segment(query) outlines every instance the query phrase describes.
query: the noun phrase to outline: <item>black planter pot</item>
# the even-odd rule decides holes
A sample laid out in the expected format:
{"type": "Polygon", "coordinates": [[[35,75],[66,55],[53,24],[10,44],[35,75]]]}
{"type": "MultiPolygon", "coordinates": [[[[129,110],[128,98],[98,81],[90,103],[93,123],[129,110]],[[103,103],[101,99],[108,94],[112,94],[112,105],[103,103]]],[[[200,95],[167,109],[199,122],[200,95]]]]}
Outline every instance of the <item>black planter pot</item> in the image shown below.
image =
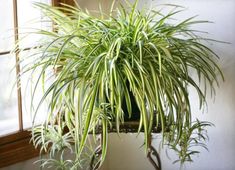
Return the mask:
{"type": "Polygon", "coordinates": [[[130,119],[129,116],[128,111],[125,99],[123,99],[122,108],[122,109],[124,113],[124,120],[128,122],[129,121],[139,121],[140,119],[140,111],[135,99],[135,98],[132,92],[130,90],[129,93],[131,102],[132,112],[130,119]]]}

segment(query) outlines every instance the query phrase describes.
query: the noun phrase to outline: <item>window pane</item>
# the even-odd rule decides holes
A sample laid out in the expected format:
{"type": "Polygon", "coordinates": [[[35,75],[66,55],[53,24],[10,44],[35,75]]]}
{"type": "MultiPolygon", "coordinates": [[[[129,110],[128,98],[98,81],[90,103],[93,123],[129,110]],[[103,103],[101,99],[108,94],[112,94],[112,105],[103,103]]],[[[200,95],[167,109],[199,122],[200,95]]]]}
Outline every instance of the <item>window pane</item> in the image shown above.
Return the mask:
{"type": "MultiPolygon", "coordinates": [[[[28,128],[32,126],[32,122],[34,115],[35,112],[40,101],[43,96],[43,87],[41,79],[38,83],[38,78],[41,72],[39,68],[35,70],[29,71],[23,75],[21,79],[22,89],[22,102],[23,116],[23,120],[24,128],[28,128]],[[34,90],[36,83],[37,85],[37,89],[35,92],[34,90]]],[[[35,124],[39,124],[43,122],[45,119],[48,110],[46,109],[48,108],[47,103],[43,103],[37,112],[37,113],[35,121],[35,124]]],[[[25,58],[21,64],[22,68],[23,67],[28,64],[33,64],[34,62],[34,57],[30,57],[30,60],[29,58],[25,58]]],[[[22,59],[24,56],[29,56],[35,50],[29,50],[27,51],[21,52],[20,56],[21,56],[22,59]]],[[[44,83],[44,87],[46,88],[50,85],[44,83]]]]}
{"type": "MultiPolygon", "coordinates": [[[[0,135],[6,134],[10,132],[17,131],[19,126],[18,119],[17,91],[16,88],[17,87],[13,88],[16,79],[14,66],[15,62],[15,57],[11,55],[0,55],[0,135]]],[[[26,34],[25,33],[33,32],[37,29],[47,28],[45,27],[51,28],[51,24],[39,22],[42,17],[42,13],[37,9],[32,6],[32,2],[38,2],[51,3],[51,0],[24,0],[22,1],[18,1],[18,15],[19,35],[20,41],[22,38],[24,39],[20,45],[21,48],[32,47],[36,41],[40,39],[40,37],[34,35],[30,37],[24,38],[26,34]]],[[[0,5],[0,32],[5,34],[0,34],[0,52],[9,51],[13,48],[14,44],[14,32],[13,1],[9,0],[0,5]]],[[[21,80],[22,84],[23,112],[23,116],[24,128],[30,127],[32,118],[29,114],[29,110],[26,109],[26,105],[28,109],[30,105],[30,93],[31,93],[29,89],[25,90],[27,82],[27,77],[21,80]]],[[[41,96],[42,92],[37,92],[37,101],[41,96]]]]}
{"type": "MultiPolygon", "coordinates": [[[[21,41],[20,48],[25,48],[32,47],[37,44],[37,41],[39,41],[41,37],[40,35],[36,35],[34,34],[28,35],[29,32],[33,32],[37,31],[41,29],[52,29],[52,27],[51,23],[40,22],[40,19],[43,19],[43,15],[41,11],[33,6],[33,2],[40,2],[44,3],[51,4],[51,0],[25,0],[23,1],[19,1],[18,8],[19,33],[19,37],[21,41]]],[[[23,120],[23,124],[24,128],[28,128],[32,126],[33,112],[30,108],[31,106],[31,101],[32,97],[33,89],[37,80],[34,78],[39,74],[36,70],[33,74],[29,73],[28,74],[23,76],[21,80],[22,88],[22,100],[23,120]]],[[[44,119],[47,112],[46,108],[48,108],[42,106],[40,110],[38,112],[36,123],[41,123],[44,119]]],[[[38,90],[35,94],[34,101],[34,106],[38,106],[37,105],[43,95],[42,90],[38,90]]],[[[29,55],[31,51],[29,50],[30,51],[21,52],[20,56],[24,61],[23,57],[29,55]]],[[[21,67],[24,67],[24,65],[33,61],[29,61],[27,60],[21,63],[21,67]]],[[[40,82],[38,86],[41,86],[40,82]]]]}
{"type": "Polygon", "coordinates": [[[51,0],[24,0],[22,1],[18,1],[18,18],[19,34],[19,38],[22,40],[20,46],[21,48],[25,48],[34,46],[36,41],[37,42],[40,38],[40,35],[33,34],[29,35],[27,34],[30,32],[34,32],[44,28],[51,28],[51,24],[50,23],[40,22],[40,19],[44,18],[42,13],[37,7],[33,6],[33,2],[39,2],[46,3],[50,4],[51,0]]]}
{"type": "Polygon", "coordinates": [[[12,0],[9,0],[2,2],[0,6],[0,41],[0,52],[7,51],[11,49],[14,41],[14,30],[13,23],[14,25],[13,18],[13,9],[12,0]]]}
{"type": "Polygon", "coordinates": [[[18,129],[18,115],[17,100],[17,96],[16,87],[14,87],[15,79],[16,79],[14,65],[15,61],[15,57],[11,55],[4,55],[0,56],[0,135],[6,134],[10,132],[17,131],[18,129]]]}

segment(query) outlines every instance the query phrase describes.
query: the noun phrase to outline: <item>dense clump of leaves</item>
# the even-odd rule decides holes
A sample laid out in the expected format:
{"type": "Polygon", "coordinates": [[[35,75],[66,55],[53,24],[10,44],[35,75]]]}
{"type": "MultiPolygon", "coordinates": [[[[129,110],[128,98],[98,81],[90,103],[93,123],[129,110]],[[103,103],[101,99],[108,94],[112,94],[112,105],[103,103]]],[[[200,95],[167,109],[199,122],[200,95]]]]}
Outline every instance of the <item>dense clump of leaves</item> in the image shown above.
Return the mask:
{"type": "Polygon", "coordinates": [[[35,115],[43,102],[49,102],[47,118],[42,126],[33,128],[34,140],[36,145],[42,145],[42,149],[47,150],[49,146],[53,158],[53,154],[66,148],[71,148],[71,142],[74,146],[73,151],[79,161],[84,150],[89,133],[93,133],[98,126],[102,126],[102,150],[101,163],[106,156],[109,123],[115,121],[118,130],[120,125],[124,120],[124,113],[122,107],[123,100],[126,104],[129,117],[133,116],[130,95],[131,90],[140,111],[139,130],[143,129],[145,138],[145,148],[148,149],[152,126],[157,126],[161,131],[163,141],[179,154],[180,162],[191,161],[191,155],[197,152],[189,149],[193,145],[205,145],[199,142],[206,139],[201,130],[211,123],[201,122],[192,123],[192,115],[189,98],[188,87],[196,89],[201,107],[205,102],[206,91],[201,90],[199,83],[202,79],[206,88],[214,92],[214,83],[218,83],[218,74],[223,76],[215,61],[217,55],[200,41],[202,40],[190,26],[200,23],[207,23],[207,21],[196,21],[193,17],[171,25],[169,20],[182,10],[177,7],[166,15],[157,10],[137,10],[137,1],[133,4],[127,3],[125,9],[121,4],[116,10],[112,4],[109,16],[100,11],[100,16],[93,16],[88,12],[71,6],[53,7],[39,3],[34,4],[41,9],[47,17],[54,22],[54,31],[42,30],[36,33],[43,35],[44,39],[40,41],[37,48],[32,49],[35,53],[29,57],[33,62],[24,68],[22,72],[40,70],[35,89],[39,88],[40,80],[45,84],[49,80],[49,87],[45,89],[45,92],[35,111],[35,115]],[[188,73],[192,70],[196,71],[197,81],[188,73]],[[63,131],[66,126],[68,133],[63,131]],[[192,136],[196,131],[198,136],[192,136]]]}

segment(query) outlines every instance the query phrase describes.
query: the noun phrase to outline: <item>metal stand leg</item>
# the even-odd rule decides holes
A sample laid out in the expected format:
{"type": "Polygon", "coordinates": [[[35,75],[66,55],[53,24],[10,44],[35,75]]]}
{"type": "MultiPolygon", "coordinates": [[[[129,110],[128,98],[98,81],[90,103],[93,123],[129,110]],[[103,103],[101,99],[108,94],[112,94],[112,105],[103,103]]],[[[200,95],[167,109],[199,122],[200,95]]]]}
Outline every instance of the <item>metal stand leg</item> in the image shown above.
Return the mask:
{"type": "Polygon", "coordinates": [[[95,151],[92,157],[90,164],[90,170],[97,170],[99,168],[101,160],[99,157],[100,157],[102,152],[101,145],[99,145],[95,150],[95,151]],[[95,161],[98,157],[98,161],[96,163],[95,161]]]}
{"type": "Polygon", "coordinates": [[[93,155],[91,159],[90,166],[90,170],[98,170],[100,166],[101,160],[102,149],[101,145],[102,141],[102,133],[101,135],[99,145],[97,146],[93,155]]]}
{"type": "Polygon", "coordinates": [[[152,145],[152,136],[149,136],[149,146],[147,156],[148,159],[155,169],[155,170],[159,170],[163,169],[161,167],[161,162],[160,157],[157,151],[152,145]],[[155,156],[156,160],[154,160],[152,156],[155,156]]]}
{"type": "Polygon", "coordinates": [[[152,146],[150,146],[147,156],[147,157],[152,165],[154,166],[155,170],[161,170],[162,169],[161,166],[161,161],[158,153],[154,147],[152,146]],[[152,155],[155,156],[156,160],[155,161],[152,157],[152,155]]]}

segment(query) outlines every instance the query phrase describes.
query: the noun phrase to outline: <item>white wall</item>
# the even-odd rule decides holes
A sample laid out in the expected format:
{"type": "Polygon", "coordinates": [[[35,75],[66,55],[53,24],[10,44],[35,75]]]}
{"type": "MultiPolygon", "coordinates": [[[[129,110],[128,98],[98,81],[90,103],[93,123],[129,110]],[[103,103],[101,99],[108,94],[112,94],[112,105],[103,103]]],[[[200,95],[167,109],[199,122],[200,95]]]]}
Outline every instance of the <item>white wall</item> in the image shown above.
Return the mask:
{"type": "MultiPolygon", "coordinates": [[[[167,3],[177,4],[187,7],[187,11],[182,14],[178,15],[179,19],[197,15],[199,15],[198,19],[210,20],[214,22],[214,24],[210,24],[197,26],[197,29],[210,32],[210,37],[215,39],[227,41],[233,43],[229,45],[225,44],[217,44],[211,45],[211,48],[221,56],[220,64],[225,76],[226,80],[223,84],[222,81],[219,89],[218,87],[215,100],[208,98],[208,110],[205,110],[203,114],[198,109],[198,104],[196,100],[194,92],[191,96],[192,100],[193,100],[192,109],[196,114],[195,115],[201,119],[210,121],[214,123],[216,127],[209,128],[209,134],[210,140],[208,143],[209,152],[202,150],[200,155],[194,157],[194,162],[185,166],[184,169],[189,170],[235,170],[235,88],[234,90],[235,84],[235,0],[158,0],[152,1],[152,0],[147,1],[139,0],[143,3],[144,2],[149,4],[153,2],[153,5],[167,3]]],[[[143,144],[143,135],[140,135],[138,139],[133,135],[125,134],[121,135],[121,140],[115,134],[110,135],[108,155],[108,170],[153,170],[149,162],[146,160],[143,149],[137,149],[143,144]]],[[[179,169],[179,165],[176,164],[172,165],[174,159],[170,160],[166,157],[165,151],[161,150],[161,155],[163,166],[163,170],[174,170],[179,169]]],[[[158,147],[158,143],[156,139],[154,143],[156,147],[158,147]]]]}

